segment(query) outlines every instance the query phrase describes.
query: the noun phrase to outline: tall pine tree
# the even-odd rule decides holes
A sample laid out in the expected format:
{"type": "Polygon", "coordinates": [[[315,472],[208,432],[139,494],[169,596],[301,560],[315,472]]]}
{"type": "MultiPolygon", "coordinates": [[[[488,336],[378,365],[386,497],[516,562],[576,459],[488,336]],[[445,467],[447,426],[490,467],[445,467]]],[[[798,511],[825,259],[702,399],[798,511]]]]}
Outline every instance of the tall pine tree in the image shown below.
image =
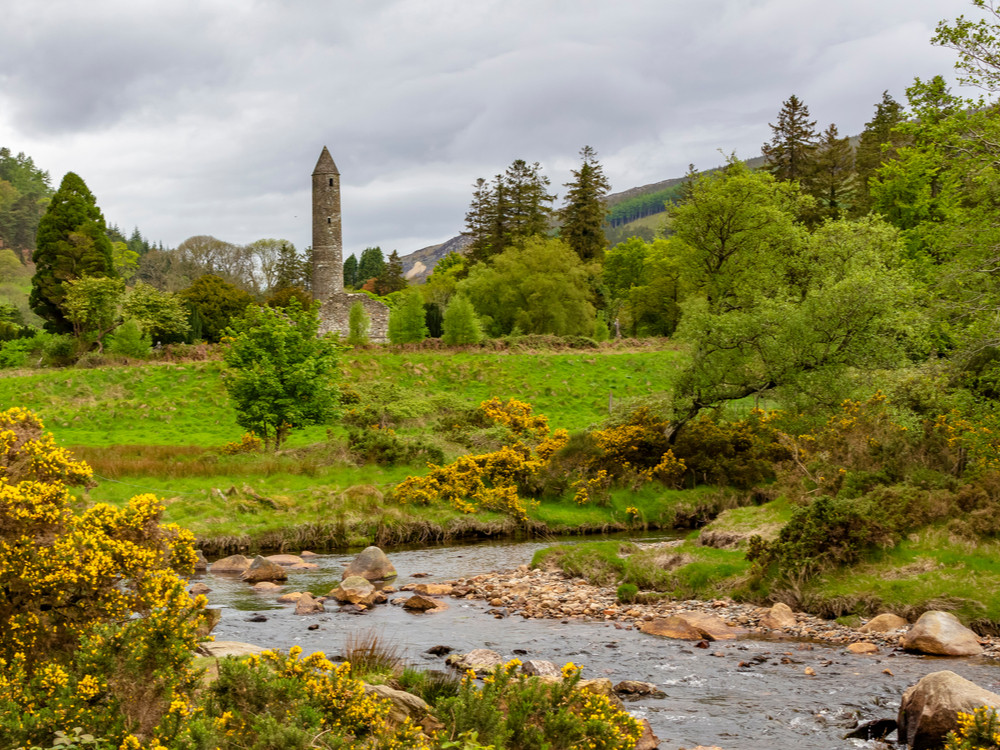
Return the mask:
{"type": "Polygon", "coordinates": [[[816,219],[838,219],[845,215],[851,205],[854,193],[854,155],[848,137],[840,137],[836,125],[832,123],[823,134],[816,150],[813,173],[808,181],[810,194],[817,199],[816,219]]]}
{"type": "Polygon", "coordinates": [[[358,260],[356,256],[352,254],[343,262],[343,283],[345,288],[354,288],[357,286],[358,266],[358,260]]]}
{"type": "Polygon", "coordinates": [[[379,277],[385,271],[385,259],[382,250],[378,245],[374,247],[369,247],[364,250],[358,263],[357,276],[357,284],[362,285],[371,279],[379,277]]]}
{"type": "Polygon", "coordinates": [[[797,180],[806,182],[813,170],[814,156],[818,138],[815,130],[816,120],[809,120],[809,108],[793,94],[783,104],[777,119],[777,124],[769,124],[772,130],[772,140],[762,146],[762,152],[771,171],[777,179],[785,181],[797,180]]]}
{"type": "Polygon", "coordinates": [[[522,246],[527,238],[547,233],[555,196],[548,193],[549,179],[541,173],[541,165],[537,162],[530,164],[518,158],[502,174],[496,175],[490,183],[481,178],[476,181],[472,202],[466,216],[466,234],[471,240],[467,257],[474,263],[487,261],[511,247],[522,246]]]}
{"type": "Polygon", "coordinates": [[[45,321],[46,330],[62,333],[71,331],[73,327],[63,308],[66,295],[64,283],[87,276],[94,277],[116,277],[113,267],[112,245],[107,236],[106,222],[93,195],[79,176],[71,172],[66,174],[39,223],[33,260],[36,266],[29,302],[32,309],[45,321]]]}
{"type": "Polygon", "coordinates": [[[607,212],[605,199],[610,189],[610,185],[597,158],[596,150],[585,145],[580,152],[582,162],[579,170],[572,171],[575,180],[564,185],[568,190],[565,197],[565,204],[559,213],[562,224],[560,235],[582,260],[600,259],[608,245],[604,230],[607,212]]]}
{"type": "Polygon", "coordinates": [[[375,284],[375,292],[380,295],[384,296],[394,292],[404,290],[408,285],[403,273],[403,265],[397,251],[393,250],[390,254],[388,261],[384,266],[383,272],[377,278],[375,284]]]}
{"type": "Polygon", "coordinates": [[[860,136],[855,158],[856,184],[857,192],[852,213],[857,216],[867,214],[872,208],[873,200],[871,195],[870,184],[882,165],[896,158],[897,149],[902,143],[903,135],[894,129],[904,118],[904,108],[885,90],[880,101],[876,104],[874,116],[866,125],[860,136]]]}

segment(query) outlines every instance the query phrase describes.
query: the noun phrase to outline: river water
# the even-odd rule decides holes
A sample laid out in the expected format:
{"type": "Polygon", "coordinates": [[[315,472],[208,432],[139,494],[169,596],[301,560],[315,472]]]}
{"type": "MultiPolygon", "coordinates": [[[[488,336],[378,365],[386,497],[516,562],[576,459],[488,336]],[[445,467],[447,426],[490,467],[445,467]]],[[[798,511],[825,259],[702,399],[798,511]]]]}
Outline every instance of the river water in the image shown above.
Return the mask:
{"type": "MultiPolygon", "coordinates": [[[[951,670],[994,692],[1000,692],[1000,665],[986,660],[942,658],[892,653],[861,657],[834,646],[796,641],[751,639],[713,643],[709,649],[699,649],[689,643],[659,638],[597,622],[525,620],[518,616],[496,620],[485,602],[448,599],[449,609],[431,614],[410,614],[398,606],[382,605],[363,615],[344,613],[331,601],[326,614],[295,617],[292,606],[277,604],[275,593],[259,594],[237,578],[207,574],[200,578],[213,590],[208,595],[211,605],[222,607],[223,617],[213,633],[217,640],[234,640],[282,650],[299,644],[305,652],[323,651],[332,658],[342,654],[347,637],[374,631],[397,648],[410,664],[422,668],[445,670],[444,659],[423,653],[434,645],[447,645],[462,653],[477,648],[492,648],[508,658],[551,660],[559,666],[569,661],[584,666],[584,678],[633,679],[657,684],[667,697],[627,703],[634,715],[648,719],[664,750],[715,744],[725,750],[835,750],[884,747],[880,743],[840,739],[858,723],[880,718],[895,718],[902,692],[930,671],[951,670]],[[253,613],[266,616],[266,622],[249,622],[253,613]],[[816,676],[804,674],[811,666],[816,676]]],[[[552,543],[522,542],[400,550],[388,553],[399,574],[395,584],[442,581],[512,568],[529,562],[534,552],[552,543]]],[[[335,587],[352,555],[329,555],[309,560],[320,564],[317,570],[291,571],[283,591],[310,591],[321,596],[335,587]]]]}

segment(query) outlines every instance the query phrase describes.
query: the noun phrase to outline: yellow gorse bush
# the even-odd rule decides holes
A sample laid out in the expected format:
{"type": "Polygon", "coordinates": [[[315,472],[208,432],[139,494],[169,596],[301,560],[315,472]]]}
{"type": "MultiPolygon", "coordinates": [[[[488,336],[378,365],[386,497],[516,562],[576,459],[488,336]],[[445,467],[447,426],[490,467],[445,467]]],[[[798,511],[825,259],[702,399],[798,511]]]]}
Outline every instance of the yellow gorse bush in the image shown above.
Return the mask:
{"type": "Polygon", "coordinates": [[[194,687],[190,653],[196,643],[197,617],[205,602],[189,597],[177,572],[191,570],[195,559],[192,533],[158,521],[164,506],[152,495],[137,495],[123,509],[101,504],[84,508],[70,495],[69,486],[89,483],[92,470],[56,444],[35,414],[17,407],[0,413],[0,658],[0,735],[28,744],[49,742],[57,729],[103,727],[101,734],[123,742],[128,733],[151,738],[171,702],[194,687]]]}

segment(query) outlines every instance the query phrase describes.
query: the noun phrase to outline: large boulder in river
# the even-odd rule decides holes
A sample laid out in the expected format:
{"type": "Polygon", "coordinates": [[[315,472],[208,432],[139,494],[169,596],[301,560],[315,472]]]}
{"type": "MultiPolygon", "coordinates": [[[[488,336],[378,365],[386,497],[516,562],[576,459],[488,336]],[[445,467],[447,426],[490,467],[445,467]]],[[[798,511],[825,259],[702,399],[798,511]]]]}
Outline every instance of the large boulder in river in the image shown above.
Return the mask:
{"type": "Polygon", "coordinates": [[[346,579],[353,576],[360,576],[371,581],[391,579],[397,577],[397,571],[383,551],[375,546],[369,546],[358,555],[345,569],[342,578],[346,579]]]}
{"type": "Polygon", "coordinates": [[[303,592],[296,601],[296,606],[294,612],[297,615],[305,615],[321,613],[325,611],[324,605],[322,601],[313,597],[310,592],[303,592]]]}
{"type": "Polygon", "coordinates": [[[412,612],[434,612],[448,609],[448,605],[444,601],[419,594],[414,594],[402,603],[403,608],[412,612]]]}
{"type": "Polygon", "coordinates": [[[858,629],[860,632],[869,633],[873,632],[878,633],[883,633],[906,628],[908,624],[907,620],[897,615],[890,613],[883,613],[873,618],[864,625],[858,629]]]}
{"type": "Polygon", "coordinates": [[[699,641],[703,639],[702,633],[681,617],[674,615],[663,618],[659,618],[643,623],[640,628],[641,632],[668,638],[684,640],[699,641]]]}
{"type": "Polygon", "coordinates": [[[303,564],[304,562],[303,558],[295,555],[285,554],[276,554],[265,557],[267,560],[285,566],[290,566],[298,564],[303,564]]]}
{"type": "Polygon", "coordinates": [[[977,707],[986,706],[1000,708],[1000,695],[986,690],[950,671],[939,671],[927,675],[904,692],[898,716],[898,738],[909,746],[910,750],[927,750],[941,746],[947,733],[958,728],[958,712],[972,713],[977,707]]]}
{"type": "Polygon", "coordinates": [[[270,561],[258,555],[253,561],[247,570],[241,574],[241,578],[246,581],[251,583],[266,582],[283,581],[287,579],[287,571],[280,565],[270,561]]]}
{"type": "Polygon", "coordinates": [[[487,649],[475,649],[465,654],[453,654],[448,656],[446,660],[447,664],[459,670],[471,670],[478,674],[489,673],[495,668],[504,664],[503,657],[495,651],[487,649]]]}
{"type": "Polygon", "coordinates": [[[677,615],[701,634],[703,638],[711,641],[735,639],[741,635],[745,635],[747,631],[729,626],[718,616],[702,612],[682,612],[677,615]]]}
{"type": "Polygon", "coordinates": [[[940,611],[929,611],[924,613],[903,637],[902,645],[905,650],[926,654],[950,656],[965,656],[981,654],[983,650],[975,633],[966,627],[951,613],[940,611]]]}
{"type": "Polygon", "coordinates": [[[369,606],[375,602],[376,589],[370,581],[360,576],[350,576],[342,581],[340,585],[330,591],[328,595],[343,604],[351,604],[369,606]]]}
{"type": "Polygon", "coordinates": [[[243,555],[238,554],[223,558],[212,563],[208,571],[212,573],[235,574],[240,574],[246,571],[251,565],[251,560],[243,555]]]}

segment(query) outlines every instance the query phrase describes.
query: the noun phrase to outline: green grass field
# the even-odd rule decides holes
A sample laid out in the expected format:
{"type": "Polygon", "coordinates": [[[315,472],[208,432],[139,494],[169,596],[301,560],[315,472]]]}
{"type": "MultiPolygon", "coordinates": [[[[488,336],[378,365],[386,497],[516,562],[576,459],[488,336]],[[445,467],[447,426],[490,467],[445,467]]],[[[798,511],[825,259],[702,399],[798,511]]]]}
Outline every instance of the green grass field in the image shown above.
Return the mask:
{"type": "MultiPolygon", "coordinates": [[[[21,406],[36,411],[60,444],[68,446],[94,467],[98,485],[87,493],[88,499],[121,504],[136,493],[151,492],[167,501],[166,520],[190,527],[202,538],[259,539],[305,527],[319,528],[320,537],[335,523],[351,528],[354,542],[364,543],[391,526],[432,524],[432,536],[468,526],[468,520],[449,508],[402,509],[380,501],[383,494],[407,476],[426,472],[425,464],[382,466],[352,462],[343,442],[347,432],[339,422],[296,430],[280,455],[224,455],[220,449],[243,434],[222,384],[220,361],[32,371],[0,378],[0,407],[21,406]]],[[[671,349],[618,350],[607,348],[566,352],[395,352],[382,349],[351,351],[341,356],[341,384],[362,394],[387,392],[396,413],[406,415],[397,426],[399,434],[425,439],[442,447],[448,460],[469,449],[445,442],[438,428],[443,414],[475,406],[492,396],[525,400],[550,418],[550,427],[580,430],[603,420],[610,402],[653,395],[669,390],[677,369],[679,354],[671,349]]],[[[637,494],[616,491],[606,507],[579,507],[569,497],[545,502],[532,512],[533,520],[556,530],[597,529],[627,522],[626,506],[640,507],[644,524],[668,526],[686,494],[649,487],[637,494]]],[[[485,524],[500,524],[504,518],[490,513],[476,515],[485,524]]]]}

